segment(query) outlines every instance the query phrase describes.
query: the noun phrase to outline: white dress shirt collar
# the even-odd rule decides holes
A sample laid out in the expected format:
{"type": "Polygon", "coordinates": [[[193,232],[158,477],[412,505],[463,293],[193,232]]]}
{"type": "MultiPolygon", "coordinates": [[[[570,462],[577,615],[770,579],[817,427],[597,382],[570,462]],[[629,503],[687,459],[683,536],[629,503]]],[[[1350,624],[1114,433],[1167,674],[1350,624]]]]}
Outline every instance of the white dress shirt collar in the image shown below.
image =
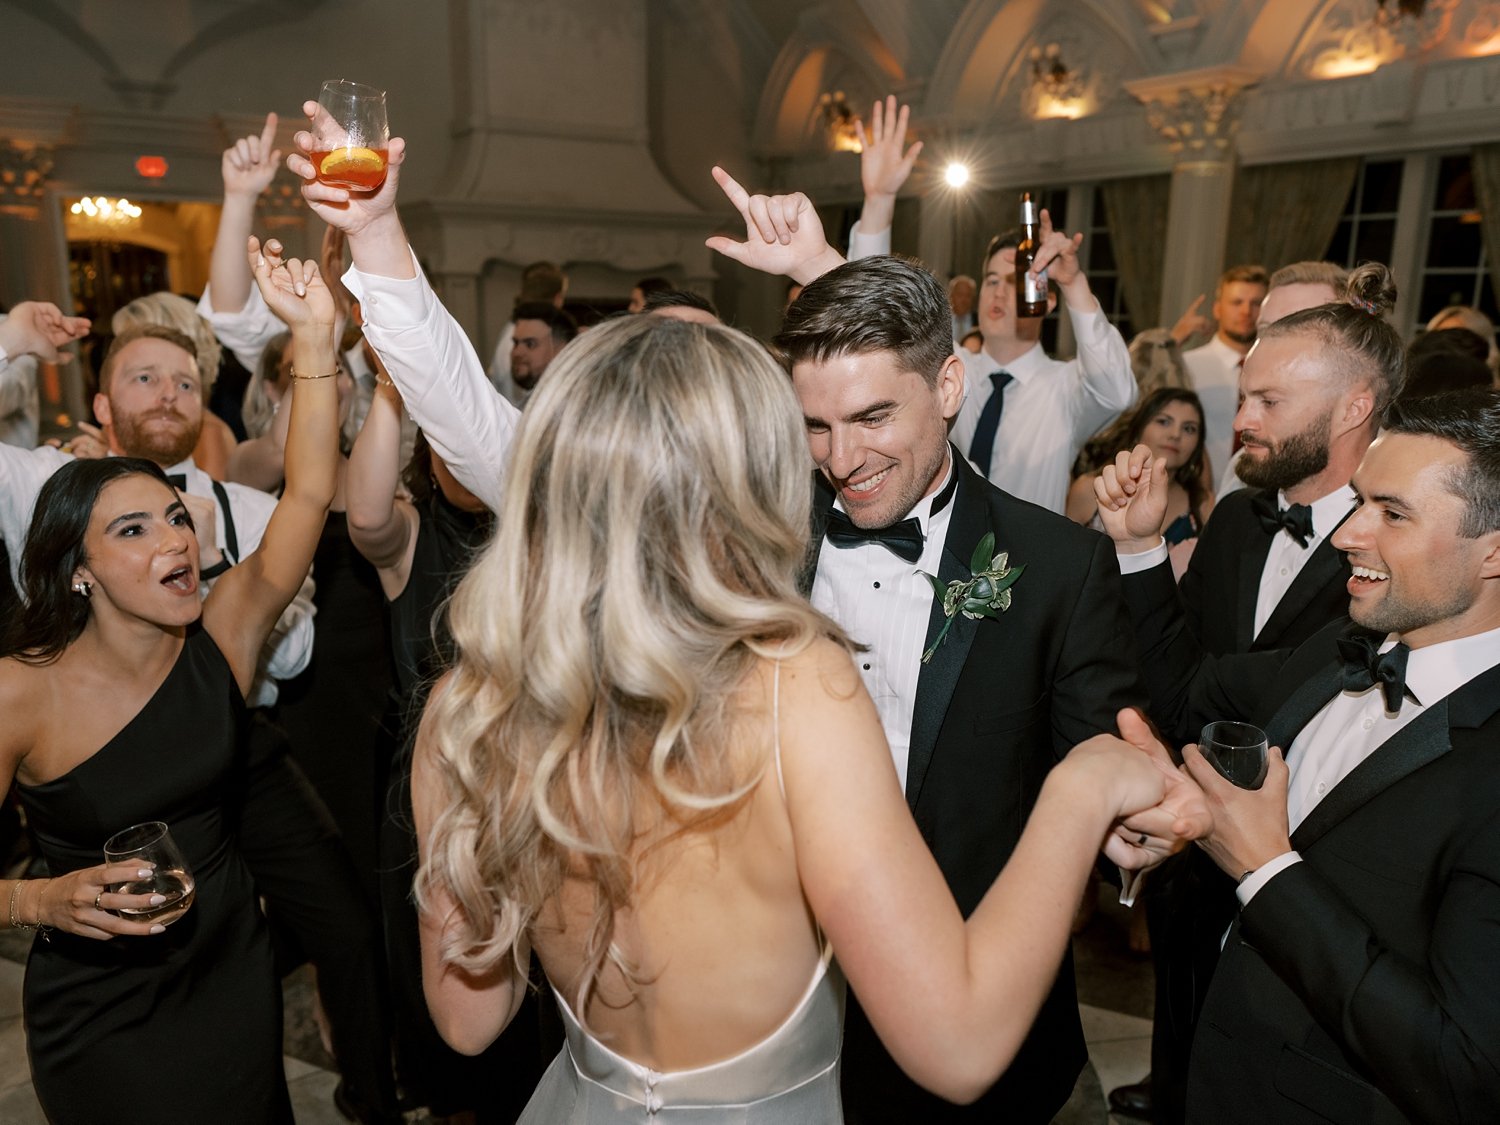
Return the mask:
{"type": "Polygon", "coordinates": [[[976,384],[988,383],[990,375],[1002,371],[1011,375],[1017,382],[1024,383],[1041,372],[1046,366],[1052,362],[1043,349],[1041,344],[1038,340],[1030,349],[1014,359],[1004,364],[999,363],[987,352],[981,351],[976,358],[980,361],[979,370],[974,372],[976,384]]]}
{"type": "MultiPolygon", "coordinates": [[[[1405,677],[1407,688],[1420,705],[1427,706],[1452,694],[1464,685],[1500,662],[1500,628],[1411,650],[1407,661],[1405,677]]],[[[1386,652],[1400,640],[1399,635],[1391,634],[1382,645],[1379,651],[1386,652]]]]}

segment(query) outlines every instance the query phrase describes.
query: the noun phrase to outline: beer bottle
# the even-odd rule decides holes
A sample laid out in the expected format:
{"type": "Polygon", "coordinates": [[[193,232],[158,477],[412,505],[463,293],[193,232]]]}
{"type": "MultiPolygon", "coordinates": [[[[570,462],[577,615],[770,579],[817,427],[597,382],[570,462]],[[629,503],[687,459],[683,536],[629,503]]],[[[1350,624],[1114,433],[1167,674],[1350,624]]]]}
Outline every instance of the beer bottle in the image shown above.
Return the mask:
{"type": "Polygon", "coordinates": [[[1015,251],[1016,316],[1021,317],[1043,317],[1047,311],[1047,280],[1045,268],[1034,277],[1029,273],[1040,242],[1038,210],[1030,192],[1021,194],[1021,240],[1015,251]]]}

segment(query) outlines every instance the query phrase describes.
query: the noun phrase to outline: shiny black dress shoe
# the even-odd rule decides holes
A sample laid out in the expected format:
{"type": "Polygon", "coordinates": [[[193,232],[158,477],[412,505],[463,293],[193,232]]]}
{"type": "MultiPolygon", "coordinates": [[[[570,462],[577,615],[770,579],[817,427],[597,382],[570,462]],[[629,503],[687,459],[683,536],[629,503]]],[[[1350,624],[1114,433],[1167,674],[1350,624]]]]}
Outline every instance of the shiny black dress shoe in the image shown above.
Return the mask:
{"type": "Polygon", "coordinates": [[[1149,1122],[1153,1120],[1153,1106],[1149,1073],[1143,1080],[1137,1083],[1118,1087],[1109,1091],[1108,1102],[1110,1111],[1118,1115],[1149,1122]]]}

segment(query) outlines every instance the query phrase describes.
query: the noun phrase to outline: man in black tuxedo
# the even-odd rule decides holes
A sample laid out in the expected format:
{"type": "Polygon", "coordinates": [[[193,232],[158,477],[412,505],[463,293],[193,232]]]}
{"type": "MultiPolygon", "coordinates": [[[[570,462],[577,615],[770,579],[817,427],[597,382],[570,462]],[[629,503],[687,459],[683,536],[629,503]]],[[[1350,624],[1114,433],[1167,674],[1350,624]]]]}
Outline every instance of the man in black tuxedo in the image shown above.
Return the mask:
{"type": "MultiPolygon", "coordinates": [[[[1383,410],[1400,390],[1405,363],[1398,336],[1356,323],[1361,332],[1333,334],[1326,323],[1300,310],[1261,328],[1261,336],[1245,359],[1240,378],[1242,401],[1234,423],[1244,445],[1235,470],[1248,487],[1222,497],[1202,533],[1181,584],[1186,623],[1208,652],[1218,654],[1295,646],[1344,612],[1347,565],[1328,537],[1353,507],[1348,481],[1376,433],[1383,410]]],[[[1360,267],[1350,285],[1366,284],[1384,267],[1360,267]]]]}
{"type": "MultiPolygon", "coordinates": [[[[1283,310],[1278,320],[1264,325],[1240,372],[1243,400],[1234,422],[1245,443],[1236,472],[1251,488],[1228,493],[1213,510],[1180,584],[1184,622],[1207,653],[1217,655],[1295,647],[1347,612],[1349,565],[1329,537],[1354,506],[1349,481],[1403,380],[1404,356],[1398,335],[1378,320],[1375,298],[1386,291],[1383,266],[1362,266],[1344,284],[1369,305],[1354,318],[1347,303],[1334,303],[1334,317],[1309,310],[1283,310]]],[[[1157,988],[1149,1082],[1110,1091],[1111,1107],[1171,1125],[1183,1119],[1189,1050],[1206,984],[1219,957],[1219,940],[1234,911],[1231,886],[1204,857],[1187,856],[1153,879],[1145,894],[1157,988]]]]}
{"type": "MultiPolygon", "coordinates": [[[[1183,751],[1187,767],[1208,794],[1216,825],[1204,848],[1237,883],[1238,913],[1204,1004],[1190,1065],[1187,1118],[1191,1122],[1490,1122],[1500,1104],[1500,978],[1492,969],[1500,935],[1500,393],[1490,391],[1398,403],[1353,478],[1358,508],[1332,536],[1351,564],[1349,622],[1334,622],[1297,649],[1204,659],[1184,629],[1166,564],[1128,575],[1125,584],[1158,723],[1184,740],[1209,720],[1241,718],[1263,725],[1276,751],[1261,790],[1240,790],[1218,777],[1194,746],[1183,751]]],[[[1142,447],[1132,458],[1134,499],[1103,517],[1125,556],[1145,548],[1165,503],[1164,475],[1142,447]]],[[[1111,466],[1102,479],[1118,502],[1128,490],[1111,466]]]]}
{"type": "MultiPolygon", "coordinates": [[[[947,441],[947,426],[963,400],[963,366],[953,352],[948,304],[941,284],[921,267],[898,258],[873,256],[818,274],[793,262],[787,272],[807,283],[775,340],[791,369],[818,475],[811,600],[869,649],[857,657],[865,683],[877,706],[915,819],[965,915],[973,910],[1011,853],[1048,770],[1075,742],[1114,727],[1116,712],[1141,698],[1110,542],[1054,513],[1007,495],[979,476],[947,441]],[[924,572],[946,582],[969,579],[973,550],[989,532],[1010,567],[1025,568],[1011,589],[1011,604],[993,620],[958,618],[939,644],[945,617],[924,572]]],[[[1049,1122],[1066,1101],[1086,1058],[1070,961],[1066,960],[1035,1025],[1011,1066],[975,1105],[960,1108],[923,1090],[899,1071],[852,996],[846,1017],[842,1070],[846,1117],[851,1123],[976,1121],[1049,1122]]],[[[1037,259],[1063,284],[1078,270],[1075,244],[1060,233],[1037,259]]],[[[753,264],[754,229],[748,243],[718,246],[753,264]]],[[[759,207],[801,209],[806,200],[755,198],[759,207]]],[[[805,237],[817,220],[807,206],[794,233],[805,237]]],[[[730,192],[751,225],[754,205],[730,192]]]]}

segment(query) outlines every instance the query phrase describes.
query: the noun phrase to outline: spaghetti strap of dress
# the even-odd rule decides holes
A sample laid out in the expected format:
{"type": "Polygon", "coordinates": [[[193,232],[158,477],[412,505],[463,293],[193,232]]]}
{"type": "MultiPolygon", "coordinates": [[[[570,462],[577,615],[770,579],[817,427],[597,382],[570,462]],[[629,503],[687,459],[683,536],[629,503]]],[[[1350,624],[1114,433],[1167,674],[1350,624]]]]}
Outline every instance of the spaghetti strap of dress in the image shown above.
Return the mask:
{"type": "Polygon", "coordinates": [[[773,752],[779,787],[784,805],[786,798],[781,752],[779,712],[779,687],[781,660],[779,654],[776,659],[773,677],[773,705],[772,724],[773,752]]]}

